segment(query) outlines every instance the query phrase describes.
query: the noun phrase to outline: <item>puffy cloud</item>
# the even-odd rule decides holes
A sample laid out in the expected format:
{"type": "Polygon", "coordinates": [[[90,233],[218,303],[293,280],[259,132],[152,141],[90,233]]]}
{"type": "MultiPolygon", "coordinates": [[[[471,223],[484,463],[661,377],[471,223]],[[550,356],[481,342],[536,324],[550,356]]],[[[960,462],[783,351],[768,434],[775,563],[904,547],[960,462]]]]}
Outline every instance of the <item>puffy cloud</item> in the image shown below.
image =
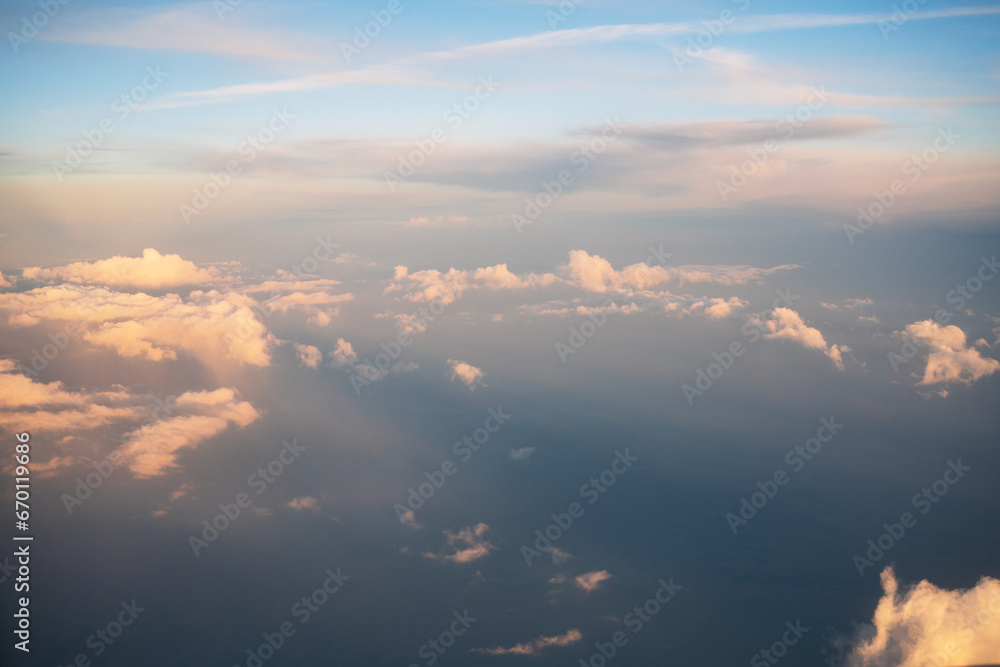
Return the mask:
{"type": "Polygon", "coordinates": [[[317,368],[322,361],[322,354],[319,349],[311,345],[295,343],[294,347],[300,364],[305,367],[312,368],[317,368]]]}
{"type": "Polygon", "coordinates": [[[613,576],[606,570],[592,571],[578,576],[574,578],[574,582],[575,586],[587,592],[591,592],[598,589],[604,581],[609,579],[613,576]]]}
{"type": "Polygon", "coordinates": [[[544,550],[550,555],[554,564],[559,565],[574,557],[572,555],[555,547],[549,547],[544,550]]]}
{"type": "Polygon", "coordinates": [[[467,289],[524,289],[552,284],[558,280],[553,274],[530,274],[519,276],[509,271],[506,264],[499,264],[494,266],[465,271],[452,268],[444,273],[437,270],[424,270],[411,273],[406,266],[396,266],[393,281],[385,290],[388,293],[405,289],[405,299],[421,302],[439,301],[445,305],[455,302],[467,289]]]}
{"type": "Polygon", "coordinates": [[[769,318],[762,323],[766,332],[765,337],[771,339],[784,339],[793,341],[807,348],[823,351],[833,362],[838,369],[843,370],[844,366],[841,354],[850,350],[847,346],[828,345],[820,331],[805,324],[797,312],[787,308],[775,308],[769,318]]]}
{"type": "Polygon", "coordinates": [[[268,366],[273,338],[255,315],[253,300],[241,294],[194,291],[185,299],[176,294],[153,296],[147,294],[118,292],[102,287],[63,285],[38,288],[27,292],[0,294],[0,312],[6,313],[9,325],[24,327],[54,320],[80,323],[83,338],[94,345],[111,348],[126,357],[140,356],[152,360],[176,359],[179,351],[188,353],[211,366],[222,358],[258,366],[268,366]]]}
{"type": "MultiPolygon", "coordinates": [[[[16,363],[11,360],[0,360],[0,427],[41,432],[69,433],[73,436],[57,441],[59,449],[75,446],[81,435],[115,424],[129,424],[116,455],[139,477],[158,476],[173,466],[177,449],[196,446],[224,430],[231,424],[243,427],[261,416],[251,404],[239,400],[234,389],[223,388],[212,391],[187,392],[171,402],[164,416],[160,414],[163,406],[152,408],[153,398],[116,388],[112,391],[69,391],[61,382],[41,383],[15,373],[16,363]],[[134,429],[134,422],[144,421],[140,427],[134,429]]],[[[57,451],[49,461],[39,463],[50,470],[74,464],[90,452],[76,451],[57,451]]],[[[93,436],[93,442],[106,440],[93,436]]]]}
{"type": "Polygon", "coordinates": [[[141,258],[118,256],[93,262],[75,262],[65,266],[48,269],[29,267],[23,270],[23,278],[47,282],[65,282],[79,284],[113,286],[122,289],[132,288],[141,289],[158,289],[192,285],[210,285],[225,280],[216,268],[200,268],[191,261],[184,260],[177,254],[162,255],[153,248],[146,248],[141,258]]]}
{"type": "Polygon", "coordinates": [[[931,351],[928,357],[925,372],[919,384],[926,385],[939,383],[956,382],[968,385],[997,371],[1000,367],[1000,362],[994,359],[984,357],[975,349],[966,347],[966,335],[960,328],[954,325],[942,326],[929,319],[908,325],[904,333],[913,343],[929,347],[931,351]]]}
{"type": "Polygon", "coordinates": [[[305,496],[307,497],[296,497],[285,505],[291,510],[301,511],[307,510],[312,511],[316,511],[318,508],[318,503],[317,498],[305,496]]]}
{"type": "Polygon", "coordinates": [[[737,310],[747,306],[748,302],[736,297],[727,298],[708,298],[692,300],[688,299],[680,299],[669,303],[664,306],[664,311],[680,316],[695,315],[703,315],[711,320],[720,320],[735,314],[737,310]]]}
{"type": "Polygon", "coordinates": [[[4,277],[2,271],[0,271],[0,288],[5,288],[12,287],[13,283],[8,279],[4,277]]]}
{"type": "Polygon", "coordinates": [[[485,374],[482,370],[463,361],[453,360],[448,360],[452,373],[451,377],[453,381],[457,378],[467,386],[470,390],[474,390],[481,382],[485,374]]]}
{"type": "Polygon", "coordinates": [[[258,419],[261,415],[250,403],[239,400],[235,390],[228,388],[221,388],[213,391],[189,392],[182,395],[175,401],[179,411],[192,414],[183,414],[146,425],[131,433],[118,451],[136,477],[152,477],[162,475],[175,466],[175,461],[178,450],[195,447],[233,425],[243,427],[258,419]]]}
{"type": "Polygon", "coordinates": [[[0,426],[10,429],[51,432],[80,431],[92,430],[116,422],[141,419],[145,413],[143,407],[137,404],[136,397],[120,389],[108,392],[67,391],[62,382],[40,383],[17,373],[17,363],[9,359],[0,360],[0,426]]]}
{"type": "Polygon", "coordinates": [[[529,642],[517,644],[511,647],[478,648],[472,650],[472,652],[490,655],[534,655],[550,647],[561,647],[571,645],[581,640],[583,636],[579,629],[572,629],[562,635],[546,637],[541,636],[529,642]]]}
{"type": "Polygon", "coordinates": [[[455,552],[451,554],[440,554],[424,553],[425,557],[457,563],[468,563],[488,555],[490,551],[497,548],[483,537],[490,527],[484,523],[480,523],[475,526],[463,528],[457,534],[449,531],[444,532],[448,546],[454,548],[455,552]]]}
{"type": "Polygon", "coordinates": [[[881,574],[884,594],[876,609],[871,626],[851,643],[844,667],[924,667],[928,665],[970,666],[1000,663],[1000,581],[985,576],[971,589],[948,590],[939,588],[925,580],[902,591],[891,567],[881,574]]]}
{"type": "Polygon", "coordinates": [[[527,461],[536,450],[532,447],[523,447],[525,448],[513,449],[510,450],[510,456],[513,461],[527,461]]]}
{"type": "Polygon", "coordinates": [[[757,281],[769,274],[798,267],[795,265],[785,265],[764,269],[740,265],[733,266],[727,265],[714,266],[690,265],[671,268],[660,266],[650,266],[643,262],[627,266],[617,272],[609,261],[597,255],[591,255],[583,250],[574,250],[570,252],[569,262],[564,269],[570,281],[588,291],[601,293],[612,291],[627,293],[637,290],[646,290],[656,286],[674,283],[682,286],[686,283],[700,282],[724,285],[741,285],[757,281]]]}
{"type": "Polygon", "coordinates": [[[342,338],[338,338],[336,347],[332,353],[334,359],[334,363],[340,366],[352,364],[357,361],[357,356],[351,344],[342,338]]]}

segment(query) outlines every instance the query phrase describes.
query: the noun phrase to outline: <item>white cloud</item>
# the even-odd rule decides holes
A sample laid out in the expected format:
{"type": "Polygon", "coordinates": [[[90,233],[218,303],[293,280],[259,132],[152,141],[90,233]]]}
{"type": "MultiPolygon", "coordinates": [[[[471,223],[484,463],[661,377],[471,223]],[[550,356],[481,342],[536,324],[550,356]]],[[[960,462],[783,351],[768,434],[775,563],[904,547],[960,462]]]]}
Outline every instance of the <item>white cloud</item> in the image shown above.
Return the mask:
{"type": "Polygon", "coordinates": [[[850,650],[844,663],[844,667],[923,667],[930,665],[970,666],[1000,663],[1000,581],[985,576],[971,589],[950,590],[938,588],[926,580],[902,590],[891,568],[886,568],[881,577],[884,593],[876,609],[871,626],[866,627],[864,634],[851,642],[850,650]]]}
{"type": "Polygon", "coordinates": [[[484,374],[482,370],[463,361],[453,360],[448,360],[451,370],[451,376],[452,380],[458,379],[466,385],[470,390],[474,390],[482,381],[484,374]]]}
{"type": "Polygon", "coordinates": [[[322,354],[320,350],[313,346],[305,344],[295,343],[294,346],[300,364],[305,367],[312,368],[317,368],[322,361],[322,354]]]}
{"type": "Polygon", "coordinates": [[[343,366],[355,363],[358,359],[352,345],[343,338],[338,338],[336,347],[332,353],[334,359],[334,363],[339,366],[343,366]]]}
{"type": "Polygon", "coordinates": [[[298,511],[303,511],[307,510],[315,512],[318,508],[318,500],[314,497],[303,496],[305,497],[297,497],[287,503],[286,506],[290,509],[298,511]]]}
{"type": "Polygon", "coordinates": [[[578,576],[574,578],[574,582],[575,586],[587,592],[591,592],[599,589],[602,583],[613,576],[606,570],[599,571],[592,571],[578,576]]]}
{"type": "Polygon", "coordinates": [[[506,264],[500,264],[493,266],[467,271],[452,268],[443,273],[437,270],[424,270],[411,273],[406,266],[396,266],[393,281],[386,289],[386,293],[403,290],[408,301],[428,302],[437,300],[446,305],[452,303],[462,296],[463,292],[470,289],[488,289],[493,290],[512,289],[519,290],[552,284],[558,279],[552,274],[530,274],[519,276],[509,271],[506,264]]]}
{"type": "Polygon", "coordinates": [[[822,351],[830,358],[838,369],[843,370],[844,366],[841,354],[849,351],[849,347],[827,344],[821,332],[817,329],[807,326],[796,312],[787,308],[775,308],[768,319],[762,322],[766,332],[765,337],[771,339],[781,339],[790,340],[810,349],[814,349],[822,351]]]}
{"type": "Polygon", "coordinates": [[[457,563],[468,563],[488,555],[490,551],[497,548],[482,537],[490,528],[484,523],[480,523],[475,526],[463,528],[457,534],[450,531],[444,532],[448,546],[455,549],[454,553],[443,555],[439,554],[425,553],[425,557],[457,563]]]}
{"type": "Polygon", "coordinates": [[[182,414],[146,425],[131,433],[119,451],[136,477],[151,477],[161,475],[175,467],[175,461],[178,450],[195,447],[232,425],[243,427],[257,420],[261,415],[250,403],[239,400],[236,391],[230,388],[221,388],[213,391],[189,392],[182,395],[175,401],[179,411],[192,414],[182,414]]]}
{"type": "Polygon", "coordinates": [[[162,255],[154,248],[146,248],[141,258],[118,256],[93,262],[75,262],[65,266],[48,269],[37,267],[28,267],[23,270],[23,278],[45,282],[64,282],[76,284],[98,285],[117,288],[158,289],[192,285],[214,285],[225,280],[216,268],[201,268],[175,254],[162,255]]]}
{"type": "Polygon", "coordinates": [[[17,327],[26,327],[53,320],[79,323],[83,338],[94,345],[111,348],[124,357],[141,357],[155,361],[177,358],[178,352],[185,352],[214,367],[222,359],[259,366],[269,366],[273,338],[254,313],[252,299],[241,294],[194,291],[186,299],[176,294],[153,296],[142,293],[116,292],[103,287],[60,285],[39,288],[22,293],[0,293],[0,312],[6,313],[8,324],[17,327]]]}
{"type": "Polygon", "coordinates": [[[510,458],[515,461],[528,461],[533,453],[536,451],[534,447],[523,447],[525,448],[513,449],[510,450],[510,458]]]}
{"type": "Polygon", "coordinates": [[[919,384],[924,385],[953,382],[969,385],[1000,370],[1000,362],[994,359],[984,357],[975,349],[966,347],[966,335],[960,328],[954,325],[941,326],[930,319],[908,325],[904,334],[916,344],[929,347],[931,351],[924,374],[919,384]]]}
{"type": "Polygon", "coordinates": [[[517,644],[511,647],[478,648],[472,650],[472,652],[490,655],[535,655],[547,648],[569,646],[581,640],[584,635],[577,629],[571,629],[562,635],[552,636],[541,636],[528,642],[517,644]]]}

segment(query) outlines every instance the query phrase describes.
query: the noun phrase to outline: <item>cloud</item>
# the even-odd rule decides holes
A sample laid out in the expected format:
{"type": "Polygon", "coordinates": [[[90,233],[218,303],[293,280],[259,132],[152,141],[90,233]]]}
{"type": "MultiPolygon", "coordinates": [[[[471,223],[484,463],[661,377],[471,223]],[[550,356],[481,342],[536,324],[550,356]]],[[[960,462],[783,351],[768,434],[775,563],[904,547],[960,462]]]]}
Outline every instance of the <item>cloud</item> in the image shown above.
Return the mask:
{"type": "Polygon", "coordinates": [[[548,285],[556,282],[557,278],[551,274],[528,274],[520,276],[510,272],[505,263],[469,271],[452,268],[443,273],[437,270],[424,270],[411,273],[406,266],[396,266],[393,281],[386,289],[386,294],[403,289],[408,300],[421,302],[438,301],[446,305],[452,303],[462,296],[463,292],[470,289],[482,289],[499,290],[510,289],[519,290],[548,285]]]}
{"type": "Polygon", "coordinates": [[[661,285],[674,284],[682,286],[686,283],[711,283],[723,285],[741,285],[758,281],[763,277],[779,271],[799,268],[795,265],[785,265],[764,269],[742,265],[721,265],[717,266],[691,265],[669,268],[656,265],[650,266],[643,262],[626,266],[620,271],[615,270],[609,261],[597,255],[590,255],[586,250],[570,250],[568,263],[563,269],[568,275],[569,281],[588,291],[602,293],[613,291],[628,293],[638,290],[644,290],[661,285]]]}
{"type": "Polygon", "coordinates": [[[929,319],[908,325],[904,334],[915,344],[928,346],[931,350],[923,377],[920,381],[920,385],[954,382],[969,385],[1000,370],[1000,362],[994,359],[984,357],[975,349],[966,347],[966,335],[960,328],[954,325],[942,326],[929,319]]]}
{"type": "Polygon", "coordinates": [[[1000,663],[1000,581],[985,576],[971,589],[948,590],[939,588],[925,580],[902,590],[892,568],[886,568],[881,575],[884,594],[876,609],[871,626],[851,642],[844,667],[924,667],[929,664],[959,666],[968,666],[1000,663]]]}
{"type": "Polygon", "coordinates": [[[474,390],[481,382],[484,376],[484,371],[463,361],[453,360],[447,360],[452,372],[451,377],[453,382],[457,378],[467,386],[470,390],[474,390]]]}
{"type": "Polygon", "coordinates": [[[295,343],[294,346],[300,364],[305,367],[312,368],[317,368],[322,361],[322,354],[319,349],[311,345],[295,343]]]}
{"type": "Polygon", "coordinates": [[[770,319],[763,321],[763,325],[766,331],[765,337],[771,339],[784,339],[793,341],[807,348],[823,351],[833,362],[838,369],[843,370],[844,366],[841,353],[850,351],[848,347],[827,344],[821,332],[817,329],[807,326],[796,312],[787,308],[776,308],[770,315],[770,319]]]}
{"type": "Polygon", "coordinates": [[[318,508],[318,500],[314,497],[303,496],[305,497],[297,497],[287,503],[285,506],[292,510],[301,511],[307,510],[312,511],[316,511],[318,508]]]}
{"type": "Polygon", "coordinates": [[[548,648],[569,646],[581,640],[583,636],[579,629],[571,629],[562,635],[546,637],[541,636],[529,642],[518,644],[508,648],[501,647],[472,649],[470,652],[492,655],[534,655],[548,648]]]}
{"type": "Polygon", "coordinates": [[[77,431],[89,431],[116,422],[141,419],[146,412],[136,396],[119,388],[113,391],[70,391],[65,389],[62,382],[41,383],[17,373],[18,364],[14,360],[4,359],[0,361],[0,426],[12,430],[25,430],[50,432],[77,431]]]}
{"type": "Polygon", "coordinates": [[[221,388],[213,391],[189,392],[180,396],[176,402],[179,411],[195,414],[183,414],[146,425],[128,435],[127,440],[118,451],[136,477],[152,477],[161,475],[175,467],[176,453],[182,449],[195,447],[233,425],[243,427],[257,420],[261,415],[250,403],[239,400],[236,391],[231,388],[221,388]]]}
{"type": "Polygon", "coordinates": [[[534,447],[523,447],[525,448],[513,449],[510,450],[510,458],[515,461],[528,461],[533,453],[536,451],[534,447]]]}
{"type": "Polygon", "coordinates": [[[334,359],[334,363],[339,366],[343,366],[355,363],[358,358],[351,344],[342,338],[338,338],[336,347],[332,353],[334,359]]]}
{"type": "MultiPolygon", "coordinates": [[[[138,428],[131,426],[121,437],[122,444],[115,452],[137,477],[159,476],[175,465],[175,453],[182,448],[193,448],[232,425],[243,427],[259,418],[260,414],[250,403],[240,400],[234,388],[222,388],[212,391],[188,392],[171,401],[166,414],[160,414],[162,405],[153,409],[154,397],[130,392],[118,387],[111,391],[69,391],[61,382],[41,383],[15,373],[17,362],[0,359],[0,427],[51,433],[70,432],[71,437],[56,441],[52,459],[41,464],[52,470],[100,455],[76,446],[81,434],[91,433],[112,425],[142,423],[138,428]]],[[[91,437],[94,444],[107,440],[103,435],[91,437]]]]}
{"type": "Polygon", "coordinates": [[[48,269],[29,267],[23,270],[23,278],[43,282],[66,282],[76,284],[99,285],[119,288],[158,289],[192,285],[212,285],[223,281],[223,277],[216,268],[201,268],[175,254],[163,255],[153,248],[146,248],[141,258],[118,256],[93,262],[75,262],[65,266],[48,269]]]}
{"type": "Polygon", "coordinates": [[[711,320],[720,320],[735,314],[738,309],[746,307],[749,303],[735,296],[728,298],[712,298],[692,300],[686,299],[671,302],[664,306],[664,311],[682,316],[691,315],[703,315],[711,320]]]}
{"type": "Polygon", "coordinates": [[[8,288],[13,286],[13,282],[8,279],[4,277],[2,271],[0,271],[0,288],[8,288]]]}
{"type": "Polygon", "coordinates": [[[591,592],[599,589],[602,583],[613,576],[606,570],[599,571],[592,571],[578,576],[574,578],[574,582],[575,586],[587,592],[591,592]]]}
{"type": "Polygon", "coordinates": [[[497,548],[482,537],[490,529],[486,523],[480,523],[475,526],[463,528],[457,534],[450,531],[444,532],[448,546],[454,548],[455,552],[451,554],[440,554],[424,553],[425,557],[437,560],[444,560],[456,563],[468,563],[488,555],[490,551],[497,548]]]}
{"type": "Polygon", "coordinates": [[[273,337],[256,317],[253,300],[241,294],[194,291],[186,299],[176,294],[153,296],[142,293],[125,293],[94,286],[60,285],[39,288],[22,293],[0,293],[0,312],[7,314],[8,325],[26,327],[53,320],[79,323],[83,339],[97,346],[111,348],[124,357],[140,357],[154,361],[178,359],[178,352],[185,352],[214,367],[221,358],[257,366],[269,366],[273,337]]]}
{"type": "Polygon", "coordinates": [[[555,547],[549,547],[544,550],[550,555],[554,564],[559,565],[574,557],[572,555],[555,547]]]}

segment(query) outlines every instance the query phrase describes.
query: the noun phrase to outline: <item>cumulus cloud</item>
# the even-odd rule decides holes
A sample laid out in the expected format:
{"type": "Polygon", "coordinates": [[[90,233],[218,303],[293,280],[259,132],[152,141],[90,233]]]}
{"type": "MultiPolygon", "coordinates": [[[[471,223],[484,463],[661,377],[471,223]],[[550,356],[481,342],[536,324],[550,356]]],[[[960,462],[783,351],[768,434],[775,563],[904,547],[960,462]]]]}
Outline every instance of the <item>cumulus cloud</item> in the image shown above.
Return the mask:
{"type": "Polygon", "coordinates": [[[592,571],[578,576],[574,578],[574,585],[579,588],[587,592],[591,592],[600,588],[601,584],[613,576],[606,570],[599,571],[592,571]]]}
{"type": "Polygon", "coordinates": [[[352,364],[357,362],[357,356],[351,344],[342,338],[338,338],[336,347],[332,353],[335,365],[342,366],[352,364]]]}
{"type": "Polygon", "coordinates": [[[404,297],[412,301],[423,302],[438,301],[446,305],[454,302],[468,289],[489,289],[493,290],[510,289],[520,290],[554,283],[558,279],[552,274],[530,274],[519,276],[509,271],[507,264],[499,264],[491,267],[480,268],[470,271],[452,268],[443,273],[437,270],[422,270],[411,273],[406,266],[396,266],[393,281],[386,289],[386,293],[404,291],[404,297]]]}
{"type": "Polygon", "coordinates": [[[117,256],[93,262],[75,262],[65,266],[48,269],[37,267],[28,267],[23,270],[23,278],[45,282],[64,282],[77,284],[96,285],[120,288],[155,289],[169,288],[190,285],[213,285],[225,279],[216,268],[201,268],[176,254],[163,255],[153,248],[146,248],[140,258],[117,256]]]}
{"type": "Polygon", "coordinates": [[[317,368],[322,361],[322,353],[317,347],[305,344],[295,343],[294,347],[300,364],[305,367],[312,368],[317,368]]]}
{"type": "Polygon", "coordinates": [[[178,450],[195,447],[233,425],[243,427],[257,420],[261,415],[250,403],[240,400],[235,390],[231,388],[221,388],[213,391],[189,392],[180,396],[176,402],[179,411],[186,413],[146,425],[131,433],[118,451],[136,477],[152,477],[161,475],[175,467],[175,461],[178,450]]]}
{"type": "Polygon", "coordinates": [[[116,422],[141,419],[145,413],[135,396],[119,388],[113,391],[68,391],[62,382],[41,383],[17,373],[17,363],[9,359],[0,360],[0,426],[11,429],[51,432],[80,431],[91,430],[116,422]]]}
{"type": "Polygon", "coordinates": [[[790,340],[810,349],[820,350],[830,358],[838,369],[844,370],[842,354],[849,351],[848,346],[828,345],[820,331],[806,325],[797,312],[787,308],[775,308],[768,319],[763,322],[766,338],[790,340]]]}
{"type": "MultiPolygon", "coordinates": [[[[51,471],[96,455],[75,445],[86,440],[83,435],[117,424],[126,424],[117,456],[138,477],[159,476],[174,466],[176,452],[183,448],[193,448],[232,425],[243,427],[259,418],[260,414],[251,404],[240,400],[235,390],[231,388],[185,393],[171,402],[166,414],[160,414],[161,407],[152,407],[153,397],[129,392],[119,386],[110,391],[67,390],[61,382],[41,383],[16,373],[16,363],[11,360],[0,360],[0,427],[38,432],[71,434],[67,438],[53,439],[58,450],[49,461],[39,463],[51,471]],[[135,422],[143,422],[137,429],[135,422]]],[[[91,439],[95,444],[106,439],[95,435],[91,439]]]]}
{"type": "Polygon", "coordinates": [[[4,277],[2,271],[0,271],[0,288],[5,288],[12,287],[13,283],[8,279],[4,277]]]}
{"type": "Polygon", "coordinates": [[[569,646],[581,640],[583,636],[579,629],[572,629],[563,634],[549,637],[541,636],[528,642],[517,644],[511,647],[478,648],[471,651],[472,652],[490,655],[535,655],[547,648],[569,646]]]}
{"type": "Polygon", "coordinates": [[[304,510],[315,511],[318,509],[318,500],[314,497],[303,496],[305,497],[297,497],[287,503],[286,506],[290,509],[298,511],[306,511],[304,510]]]}
{"type": "Polygon", "coordinates": [[[892,568],[886,568],[881,575],[884,594],[876,609],[871,626],[866,627],[861,635],[850,641],[844,667],[924,667],[928,665],[970,666],[1000,663],[1000,581],[985,576],[971,589],[948,590],[939,588],[925,580],[902,590],[892,568]]]}
{"type": "Polygon", "coordinates": [[[664,311],[681,316],[694,315],[702,315],[711,320],[720,320],[735,314],[737,310],[747,306],[748,302],[736,297],[727,298],[712,298],[691,300],[683,299],[673,301],[664,306],[664,311]]]}
{"type": "Polygon", "coordinates": [[[536,450],[532,447],[523,447],[525,448],[511,449],[510,452],[510,458],[515,461],[528,461],[530,457],[536,450]]]}
{"type": "Polygon", "coordinates": [[[559,565],[574,557],[572,555],[555,547],[547,547],[545,550],[550,556],[554,564],[559,565]]]}
{"type": "Polygon", "coordinates": [[[186,299],[176,294],[153,296],[143,293],[125,293],[94,286],[60,285],[39,288],[22,293],[0,293],[0,313],[6,313],[8,325],[19,327],[33,326],[48,320],[79,323],[83,338],[94,345],[111,348],[124,357],[141,357],[155,361],[177,359],[178,352],[184,351],[211,366],[223,359],[259,366],[269,366],[273,338],[255,314],[253,300],[241,294],[194,291],[186,299]]]}
{"type": "Polygon", "coordinates": [[[994,359],[984,357],[975,349],[966,347],[966,335],[960,328],[954,325],[942,326],[929,319],[908,325],[904,334],[915,344],[928,347],[931,351],[928,357],[925,372],[919,384],[924,385],[953,382],[969,385],[984,377],[988,376],[1000,369],[1000,362],[994,359]]]}
{"type": "Polygon", "coordinates": [[[490,551],[497,548],[483,537],[489,529],[488,524],[480,523],[475,526],[463,528],[457,534],[450,531],[444,532],[448,546],[454,549],[454,553],[448,554],[440,554],[424,553],[425,557],[457,563],[468,563],[488,555],[490,551]]]}
{"type": "Polygon", "coordinates": [[[690,265],[669,268],[657,265],[651,266],[644,262],[628,265],[618,272],[609,261],[597,255],[591,255],[584,250],[572,250],[570,254],[568,263],[564,268],[571,282],[588,291],[602,293],[610,291],[627,292],[633,290],[644,290],[661,285],[674,284],[682,286],[686,283],[711,283],[723,285],[741,285],[758,281],[763,277],[772,273],[798,267],[794,265],[785,265],[764,269],[740,265],[722,265],[718,266],[690,265]]]}
{"type": "Polygon", "coordinates": [[[484,371],[463,361],[453,360],[448,360],[451,370],[451,380],[457,379],[464,383],[470,390],[474,390],[481,382],[484,376],[484,371]]]}

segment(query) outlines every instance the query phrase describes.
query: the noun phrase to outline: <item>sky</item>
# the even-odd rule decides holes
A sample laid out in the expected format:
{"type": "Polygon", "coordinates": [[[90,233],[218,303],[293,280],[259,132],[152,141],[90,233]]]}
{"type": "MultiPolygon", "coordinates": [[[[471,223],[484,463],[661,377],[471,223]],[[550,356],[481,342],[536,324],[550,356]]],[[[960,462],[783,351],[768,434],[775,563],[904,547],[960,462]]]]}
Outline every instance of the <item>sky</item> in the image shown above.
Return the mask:
{"type": "Polygon", "coordinates": [[[1000,47],[1000,5],[974,2],[720,2],[468,1],[114,3],[79,0],[11,0],[0,6],[0,331],[0,428],[7,545],[0,550],[5,665],[293,666],[760,665],[850,667],[967,667],[1000,664],[1000,277],[1000,47]]]}

